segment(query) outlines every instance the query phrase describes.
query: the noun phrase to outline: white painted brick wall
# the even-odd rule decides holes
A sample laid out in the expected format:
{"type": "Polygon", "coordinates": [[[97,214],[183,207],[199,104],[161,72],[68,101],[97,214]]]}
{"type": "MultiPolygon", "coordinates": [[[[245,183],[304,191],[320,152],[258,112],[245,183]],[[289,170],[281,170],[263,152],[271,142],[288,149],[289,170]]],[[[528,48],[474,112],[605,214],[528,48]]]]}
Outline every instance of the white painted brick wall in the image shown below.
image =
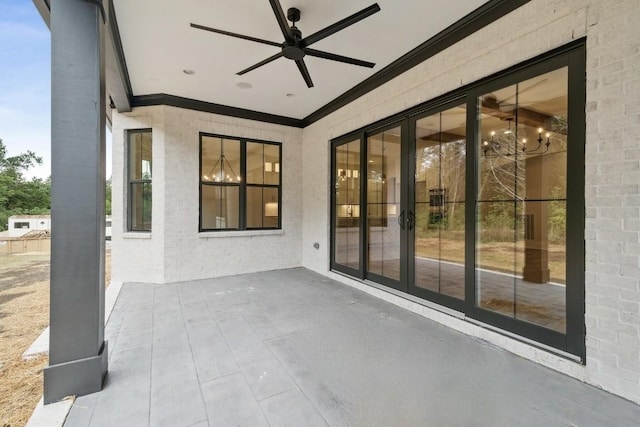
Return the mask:
{"type": "Polygon", "coordinates": [[[486,340],[518,354],[640,403],[640,24],[640,1],[634,0],[533,0],[526,5],[302,131],[302,130],[168,107],[147,107],[114,117],[113,142],[113,281],[168,282],[304,265],[457,329],[486,340]],[[329,140],[586,35],[587,45],[586,226],[585,230],[587,359],[585,367],[486,329],[339,276],[329,273],[329,140]],[[202,238],[197,233],[198,209],[198,135],[200,131],[279,141],[283,142],[283,235],[223,238],[202,238]],[[133,239],[125,235],[124,129],[152,127],[154,133],[153,230],[149,239],[133,239]]]}
{"type": "Polygon", "coordinates": [[[139,109],[125,115],[113,112],[112,142],[112,282],[139,282],[160,283],[164,282],[164,246],[161,231],[163,227],[164,217],[162,209],[164,196],[162,189],[164,166],[164,107],[157,106],[139,109]],[[127,129],[143,129],[151,127],[153,138],[152,146],[153,164],[152,199],[152,233],[127,233],[126,192],[127,185],[125,171],[127,156],[125,149],[125,135],[127,129]]]}
{"type": "Polygon", "coordinates": [[[250,272],[301,266],[302,195],[302,130],[294,128],[164,106],[138,108],[127,114],[114,114],[113,149],[113,231],[112,272],[113,280],[161,283],[191,280],[250,272]],[[236,232],[233,237],[221,237],[215,233],[206,233],[207,237],[198,232],[199,204],[199,132],[204,132],[282,142],[282,213],[282,233],[261,236],[259,232],[236,232]],[[124,169],[125,155],[123,146],[124,130],[153,127],[153,174],[152,231],[148,239],[140,239],[145,233],[123,233],[126,226],[124,169]]]}
{"type": "Polygon", "coordinates": [[[582,366],[506,337],[336,275],[331,276],[413,310],[469,334],[483,338],[523,356],[640,403],[640,149],[640,0],[532,0],[531,2],[327,117],[304,129],[303,138],[303,186],[304,190],[303,265],[324,274],[329,271],[329,140],[518,63],[583,36],[587,36],[587,80],[586,189],[586,281],[587,366],[582,366]],[[320,242],[320,251],[313,248],[313,242],[320,242]]]}
{"type": "Polygon", "coordinates": [[[197,279],[250,272],[295,267],[301,266],[302,192],[302,130],[295,128],[169,107],[165,107],[166,131],[166,159],[167,173],[164,187],[166,200],[165,213],[166,222],[165,235],[165,281],[170,282],[197,279]],[[203,238],[198,232],[199,200],[198,174],[199,165],[199,132],[203,132],[273,141],[282,143],[282,234],[226,237],[222,238],[214,233],[206,233],[213,237],[203,238]]]}
{"type": "Polygon", "coordinates": [[[587,297],[586,320],[588,329],[587,352],[588,358],[587,373],[589,381],[639,402],[640,397],[640,258],[638,253],[640,205],[638,204],[640,183],[640,30],[637,23],[640,18],[640,1],[602,1],[590,3],[587,14],[588,36],[587,46],[588,68],[586,165],[587,169],[586,200],[587,214],[586,253],[586,293],[587,297]]]}

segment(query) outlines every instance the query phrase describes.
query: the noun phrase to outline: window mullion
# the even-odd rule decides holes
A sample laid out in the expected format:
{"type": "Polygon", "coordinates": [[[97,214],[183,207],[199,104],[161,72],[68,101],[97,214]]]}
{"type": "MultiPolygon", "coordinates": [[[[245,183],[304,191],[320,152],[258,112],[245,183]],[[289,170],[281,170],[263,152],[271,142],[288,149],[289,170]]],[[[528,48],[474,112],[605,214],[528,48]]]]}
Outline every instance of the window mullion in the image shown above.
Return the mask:
{"type": "Polygon", "coordinates": [[[246,140],[241,140],[240,145],[240,173],[241,181],[239,187],[239,212],[240,216],[239,221],[239,230],[246,230],[246,174],[246,140]]]}

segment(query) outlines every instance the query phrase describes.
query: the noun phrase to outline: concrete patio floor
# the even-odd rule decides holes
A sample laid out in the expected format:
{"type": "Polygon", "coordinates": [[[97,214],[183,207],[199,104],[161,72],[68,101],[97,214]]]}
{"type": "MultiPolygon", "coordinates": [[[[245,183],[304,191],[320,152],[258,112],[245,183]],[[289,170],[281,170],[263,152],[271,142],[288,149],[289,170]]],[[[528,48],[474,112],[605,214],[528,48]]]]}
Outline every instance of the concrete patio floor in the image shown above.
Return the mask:
{"type": "Polygon", "coordinates": [[[327,426],[637,426],[640,414],[639,406],[480,341],[317,274],[300,268],[165,285],[124,284],[106,329],[110,352],[109,373],[104,391],[76,399],[64,426],[246,426],[254,425],[327,426]]]}

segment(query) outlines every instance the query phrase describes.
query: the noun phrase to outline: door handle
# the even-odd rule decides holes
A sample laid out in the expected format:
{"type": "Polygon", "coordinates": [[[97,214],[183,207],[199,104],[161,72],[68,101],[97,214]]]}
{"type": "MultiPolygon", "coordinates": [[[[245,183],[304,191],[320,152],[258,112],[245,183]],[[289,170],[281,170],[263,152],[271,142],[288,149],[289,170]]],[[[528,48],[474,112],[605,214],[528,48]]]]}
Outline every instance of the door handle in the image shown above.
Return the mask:
{"type": "Polygon", "coordinates": [[[406,229],[405,228],[405,214],[404,210],[403,210],[397,219],[398,223],[402,230],[406,229]]]}
{"type": "Polygon", "coordinates": [[[407,221],[407,225],[409,230],[412,230],[414,225],[414,215],[412,211],[411,210],[408,212],[407,221]]]}

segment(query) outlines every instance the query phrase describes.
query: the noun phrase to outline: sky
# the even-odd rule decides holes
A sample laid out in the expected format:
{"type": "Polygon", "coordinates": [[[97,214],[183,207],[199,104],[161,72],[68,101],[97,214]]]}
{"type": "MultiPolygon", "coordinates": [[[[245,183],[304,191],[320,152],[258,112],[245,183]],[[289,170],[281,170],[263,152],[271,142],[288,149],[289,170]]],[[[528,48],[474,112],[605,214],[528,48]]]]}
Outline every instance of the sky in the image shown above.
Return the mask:
{"type": "MultiPolygon", "coordinates": [[[[50,32],[31,0],[0,0],[0,138],[7,147],[9,157],[31,150],[43,158],[43,164],[28,171],[26,175],[30,177],[46,178],[50,175],[51,137],[50,125],[51,63],[50,53],[51,47],[50,32]]],[[[107,177],[111,176],[110,145],[110,134],[107,132],[107,177]]]]}

